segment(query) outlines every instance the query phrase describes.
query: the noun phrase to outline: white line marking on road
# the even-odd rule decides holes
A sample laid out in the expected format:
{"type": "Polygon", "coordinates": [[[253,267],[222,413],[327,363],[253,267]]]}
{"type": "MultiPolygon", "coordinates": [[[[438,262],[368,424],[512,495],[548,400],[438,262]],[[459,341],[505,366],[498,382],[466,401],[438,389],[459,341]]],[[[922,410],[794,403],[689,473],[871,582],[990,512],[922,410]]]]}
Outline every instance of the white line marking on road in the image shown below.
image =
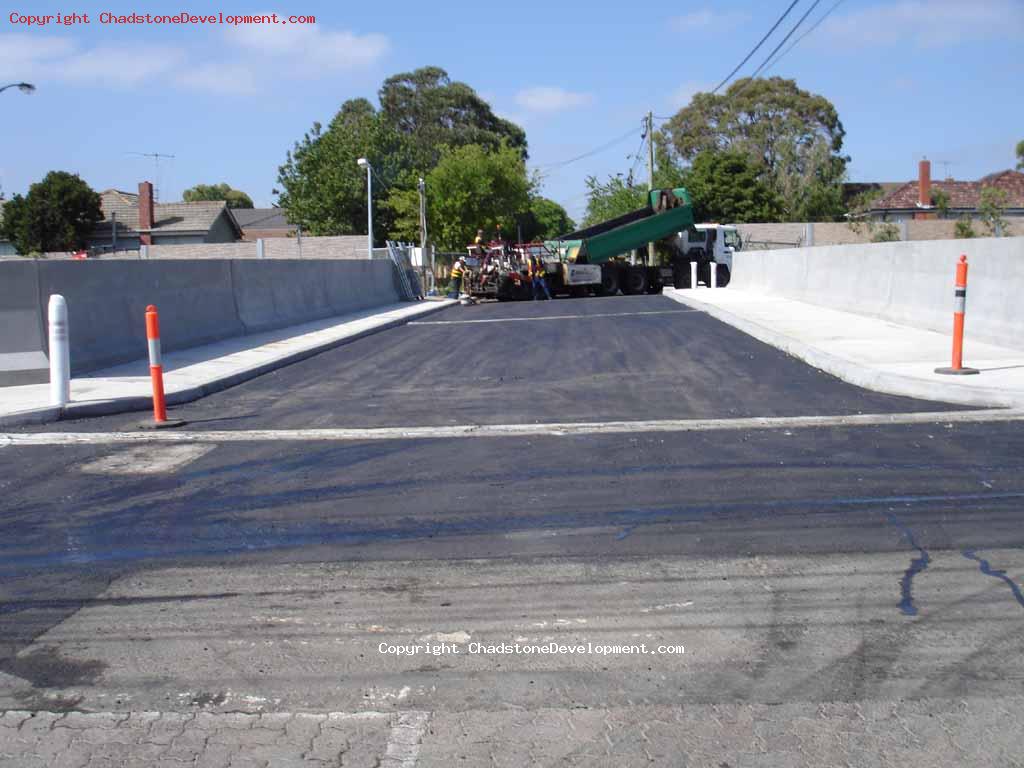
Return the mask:
{"type": "Polygon", "coordinates": [[[196,460],[216,447],[210,444],[193,443],[193,444],[170,445],[156,449],[144,446],[128,448],[79,466],[79,471],[89,474],[156,474],[173,471],[196,460]]]}
{"type": "Polygon", "coordinates": [[[984,409],[986,410],[830,416],[759,417],[725,419],[709,419],[478,425],[370,428],[339,428],[219,431],[153,431],[94,433],[0,433],[0,446],[99,445],[142,443],[201,443],[212,444],[246,442],[359,441],[386,440],[519,437],[530,436],[575,436],[609,434],[712,431],[730,431],[941,424],[991,423],[1024,421],[1024,409],[984,409]]]}
{"type": "Polygon", "coordinates": [[[579,314],[569,315],[508,318],[478,319],[442,321],[412,321],[407,325],[442,325],[496,323],[553,320],[580,319],[638,316],[692,313],[702,311],[695,309],[688,309],[684,310],[667,310],[612,313],[579,314]]]}
{"type": "Polygon", "coordinates": [[[419,755],[422,739],[425,733],[429,716],[429,712],[415,711],[400,713],[392,729],[387,744],[384,758],[380,764],[383,768],[415,768],[419,755]]]}

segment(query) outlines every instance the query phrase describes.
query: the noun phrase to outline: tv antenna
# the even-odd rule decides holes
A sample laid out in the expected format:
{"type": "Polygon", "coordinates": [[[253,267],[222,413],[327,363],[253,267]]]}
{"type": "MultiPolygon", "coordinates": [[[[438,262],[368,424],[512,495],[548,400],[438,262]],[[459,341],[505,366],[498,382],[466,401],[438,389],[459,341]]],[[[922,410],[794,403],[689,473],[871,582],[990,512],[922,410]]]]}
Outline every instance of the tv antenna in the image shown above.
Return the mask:
{"type": "Polygon", "coordinates": [[[155,183],[154,190],[154,202],[158,201],[161,183],[160,161],[163,159],[175,159],[175,155],[155,152],[150,153],[136,152],[128,152],[125,154],[134,156],[152,159],[154,164],[154,179],[155,183]]]}

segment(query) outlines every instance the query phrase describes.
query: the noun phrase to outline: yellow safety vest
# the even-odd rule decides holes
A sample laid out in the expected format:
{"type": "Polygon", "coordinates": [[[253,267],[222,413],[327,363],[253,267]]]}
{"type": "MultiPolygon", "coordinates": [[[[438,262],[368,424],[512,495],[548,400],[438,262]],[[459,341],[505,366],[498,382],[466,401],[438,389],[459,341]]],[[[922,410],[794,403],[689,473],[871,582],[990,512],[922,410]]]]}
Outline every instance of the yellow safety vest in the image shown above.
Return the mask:
{"type": "Polygon", "coordinates": [[[453,266],[451,272],[451,278],[461,278],[463,273],[463,269],[460,263],[456,262],[453,266]]]}

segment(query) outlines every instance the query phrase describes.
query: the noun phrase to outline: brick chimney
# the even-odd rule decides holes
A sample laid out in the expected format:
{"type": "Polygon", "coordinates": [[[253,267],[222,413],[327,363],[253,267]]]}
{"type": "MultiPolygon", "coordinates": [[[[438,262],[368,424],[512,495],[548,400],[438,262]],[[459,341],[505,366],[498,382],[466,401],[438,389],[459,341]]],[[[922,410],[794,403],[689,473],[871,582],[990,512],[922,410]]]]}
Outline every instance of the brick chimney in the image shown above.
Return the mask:
{"type": "Polygon", "coordinates": [[[919,163],[919,198],[918,205],[922,208],[929,208],[932,206],[931,193],[931,181],[930,172],[931,168],[930,161],[926,159],[922,159],[919,163]]]}
{"type": "Polygon", "coordinates": [[[149,231],[153,228],[154,217],[153,194],[153,187],[151,183],[147,181],[139,182],[138,193],[138,227],[140,231],[140,243],[146,245],[152,245],[152,237],[149,231]]]}

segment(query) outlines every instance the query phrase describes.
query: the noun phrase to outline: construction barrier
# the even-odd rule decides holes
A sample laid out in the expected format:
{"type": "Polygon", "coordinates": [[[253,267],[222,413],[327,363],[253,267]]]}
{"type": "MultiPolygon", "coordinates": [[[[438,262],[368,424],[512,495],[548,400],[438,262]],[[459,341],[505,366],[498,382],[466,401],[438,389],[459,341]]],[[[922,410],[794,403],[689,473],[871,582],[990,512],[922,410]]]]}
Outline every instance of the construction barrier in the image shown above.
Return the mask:
{"type": "Polygon", "coordinates": [[[48,381],[47,298],[52,294],[64,295],[74,332],[70,339],[71,374],[76,375],[140,359],[147,344],[139,319],[148,304],[160,305],[164,329],[161,347],[171,352],[253,332],[267,331],[401,302],[399,278],[391,261],[346,260],[224,259],[184,260],[118,260],[54,261],[32,260],[0,261],[0,386],[48,381]]]}
{"type": "Polygon", "coordinates": [[[967,286],[968,263],[966,255],[961,255],[960,259],[956,266],[954,296],[952,359],[950,367],[943,367],[935,369],[935,373],[954,375],[967,375],[980,373],[977,369],[963,367],[963,342],[967,286]]]}
{"type": "MultiPolygon", "coordinates": [[[[734,254],[732,276],[728,290],[735,289],[753,294],[776,295],[830,308],[881,318],[895,323],[943,333],[949,332],[949,264],[958,259],[964,247],[964,240],[949,240],[827,246],[767,251],[740,251],[734,254]]],[[[970,241],[972,271],[972,339],[1016,349],[1024,349],[1024,319],[1020,299],[1024,292],[1024,237],[1005,238],[978,238],[970,241]]]]}

